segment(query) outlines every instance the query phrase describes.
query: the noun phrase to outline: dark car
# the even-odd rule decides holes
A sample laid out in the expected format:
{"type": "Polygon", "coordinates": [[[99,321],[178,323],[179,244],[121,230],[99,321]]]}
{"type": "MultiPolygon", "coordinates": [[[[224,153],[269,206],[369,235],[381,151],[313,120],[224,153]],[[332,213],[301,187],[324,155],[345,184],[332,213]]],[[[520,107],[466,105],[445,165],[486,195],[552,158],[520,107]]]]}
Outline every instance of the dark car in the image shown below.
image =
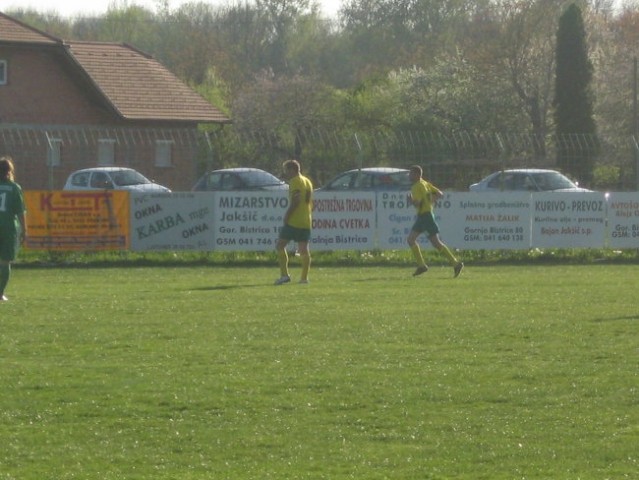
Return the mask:
{"type": "Polygon", "coordinates": [[[284,190],[288,189],[288,184],[266,171],[255,168],[229,168],[210,171],[204,174],[191,189],[193,191],[233,191],[242,190],[246,191],[273,190],[284,190]]]}
{"type": "Polygon", "coordinates": [[[410,190],[411,184],[409,177],[409,170],[405,169],[386,167],[375,167],[369,168],[356,169],[344,172],[335,177],[318,190],[325,191],[374,191],[397,190],[410,190]]]}
{"type": "Polygon", "coordinates": [[[492,173],[477,183],[470,185],[469,190],[475,192],[523,191],[530,192],[550,191],[559,192],[590,192],[591,190],[582,188],[564,175],[557,171],[544,169],[511,169],[492,173]]]}

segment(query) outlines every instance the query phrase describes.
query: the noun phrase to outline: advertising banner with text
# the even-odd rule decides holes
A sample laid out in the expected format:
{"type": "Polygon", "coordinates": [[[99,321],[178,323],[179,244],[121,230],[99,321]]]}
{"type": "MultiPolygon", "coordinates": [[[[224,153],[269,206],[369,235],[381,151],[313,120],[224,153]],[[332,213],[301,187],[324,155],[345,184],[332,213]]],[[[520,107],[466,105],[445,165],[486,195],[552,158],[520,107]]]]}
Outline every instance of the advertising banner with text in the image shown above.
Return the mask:
{"type": "Polygon", "coordinates": [[[639,248],[639,193],[635,192],[631,193],[613,193],[609,194],[608,203],[608,228],[610,233],[609,244],[609,248],[639,248]]]}
{"type": "Polygon", "coordinates": [[[440,221],[443,241],[449,246],[466,250],[474,250],[498,248],[503,249],[530,249],[531,235],[530,213],[531,197],[530,193],[511,193],[507,195],[489,192],[479,194],[478,193],[452,193],[449,200],[450,204],[446,211],[446,216],[440,221]]]}
{"type": "Polygon", "coordinates": [[[209,251],[215,249],[213,229],[214,220],[213,195],[209,193],[184,192],[170,193],[141,193],[131,193],[131,250],[136,251],[169,250],[177,251],[184,250],[196,250],[209,251]]]}
{"type": "MultiPolygon", "coordinates": [[[[377,192],[377,245],[379,249],[386,250],[394,250],[407,248],[406,238],[410,231],[415,219],[415,208],[409,201],[409,191],[393,192],[377,192]]],[[[428,246],[422,242],[423,247],[428,246]]]]}
{"type": "Polygon", "coordinates": [[[26,248],[48,250],[72,251],[125,250],[129,248],[129,193],[122,191],[101,191],[24,191],[27,214],[27,223],[29,235],[26,241],[26,248]]]}
{"type": "Polygon", "coordinates": [[[546,192],[533,194],[531,211],[532,221],[532,246],[536,248],[550,247],[555,248],[601,248],[605,246],[607,208],[605,194],[597,192],[575,193],[565,193],[546,192]]]}
{"type": "MultiPolygon", "coordinates": [[[[183,192],[146,194],[109,191],[25,191],[29,232],[26,248],[53,250],[85,250],[130,249],[136,251],[164,250],[239,251],[268,251],[274,249],[289,201],[287,192],[183,192]]],[[[550,248],[639,248],[639,193],[486,193],[448,192],[436,203],[435,214],[444,242],[451,247],[464,250],[550,248]]],[[[415,208],[408,202],[408,192],[320,192],[315,192],[311,243],[313,250],[395,250],[407,248],[406,239],[415,220],[415,208]]],[[[423,235],[419,240],[424,249],[431,247],[423,235]]]]}
{"type": "Polygon", "coordinates": [[[312,241],[312,248],[317,251],[344,250],[370,250],[375,248],[376,216],[376,198],[373,192],[320,192],[315,192],[314,199],[312,241]]]}
{"type": "Polygon", "coordinates": [[[214,224],[213,234],[214,249],[222,251],[267,251],[275,248],[279,232],[283,222],[283,216],[289,204],[287,191],[265,191],[263,192],[222,192],[210,193],[213,202],[214,224]]]}

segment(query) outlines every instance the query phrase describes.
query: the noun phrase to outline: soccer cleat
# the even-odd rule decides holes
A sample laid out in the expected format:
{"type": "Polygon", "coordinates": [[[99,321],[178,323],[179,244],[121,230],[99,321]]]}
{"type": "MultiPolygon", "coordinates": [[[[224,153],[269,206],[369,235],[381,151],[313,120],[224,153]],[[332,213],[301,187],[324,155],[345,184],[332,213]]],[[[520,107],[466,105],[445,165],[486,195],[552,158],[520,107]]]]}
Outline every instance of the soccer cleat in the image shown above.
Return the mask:
{"type": "Polygon", "coordinates": [[[8,301],[8,299],[5,295],[1,295],[3,296],[0,296],[0,301],[8,301]]]}
{"type": "Polygon", "coordinates": [[[464,266],[463,262],[459,262],[454,268],[454,278],[457,278],[461,273],[464,267],[464,266]]]}
{"type": "Polygon", "coordinates": [[[299,282],[299,284],[307,284],[309,283],[308,279],[301,279],[299,282]]]}
{"type": "Polygon", "coordinates": [[[417,268],[413,274],[413,276],[418,276],[428,271],[428,266],[424,265],[417,267],[417,268]]]}
{"type": "Polygon", "coordinates": [[[289,275],[284,275],[275,281],[275,285],[281,285],[287,283],[288,283],[292,280],[291,279],[289,275]]]}

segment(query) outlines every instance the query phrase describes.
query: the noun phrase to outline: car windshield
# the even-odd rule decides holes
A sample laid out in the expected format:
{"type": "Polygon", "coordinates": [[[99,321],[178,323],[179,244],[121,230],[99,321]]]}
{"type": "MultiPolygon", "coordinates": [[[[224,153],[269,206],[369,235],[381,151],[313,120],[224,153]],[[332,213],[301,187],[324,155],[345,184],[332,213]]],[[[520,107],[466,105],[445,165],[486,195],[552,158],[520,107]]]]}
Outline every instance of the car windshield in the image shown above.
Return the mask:
{"type": "Polygon", "coordinates": [[[402,172],[397,172],[380,175],[378,178],[378,184],[390,186],[402,186],[410,188],[411,184],[408,171],[400,171],[402,172]]]}
{"type": "Polygon", "coordinates": [[[148,179],[138,172],[133,170],[121,170],[121,171],[112,172],[111,176],[116,186],[127,186],[145,184],[151,183],[148,179]]]}
{"type": "Polygon", "coordinates": [[[367,171],[349,171],[337,177],[327,184],[325,188],[335,190],[355,190],[378,189],[383,190],[385,189],[410,188],[411,184],[408,171],[381,172],[367,171]]]}
{"type": "Polygon", "coordinates": [[[572,189],[577,187],[573,182],[563,175],[555,172],[545,172],[541,173],[536,173],[531,175],[535,183],[541,191],[545,191],[567,189],[572,189]]]}
{"type": "Polygon", "coordinates": [[[267,172],[263,171],[247,171],[245,172],[240,172],[239,175],[242,179],[245,186],[250,188],[253,187],[262,187],[267,186],[278,185],[282,183],[282,181],[273,175],[267,172]]]}

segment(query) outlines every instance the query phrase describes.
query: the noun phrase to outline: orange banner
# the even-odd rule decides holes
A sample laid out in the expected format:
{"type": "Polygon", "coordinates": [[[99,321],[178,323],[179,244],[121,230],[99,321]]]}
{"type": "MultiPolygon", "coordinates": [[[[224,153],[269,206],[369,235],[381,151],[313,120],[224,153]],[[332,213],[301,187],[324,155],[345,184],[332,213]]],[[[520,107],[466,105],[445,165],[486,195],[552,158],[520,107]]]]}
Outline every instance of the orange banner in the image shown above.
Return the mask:
{"type": "Polygon", "coordinates": [[[105,190],[107,191],[28,191],[24,192],[27,214],[28,235],[25,246],[30,249],[67,251],[124,250],[128,249],[130,224],[129,211],[129,193],[125,191],[105,190]]]}

